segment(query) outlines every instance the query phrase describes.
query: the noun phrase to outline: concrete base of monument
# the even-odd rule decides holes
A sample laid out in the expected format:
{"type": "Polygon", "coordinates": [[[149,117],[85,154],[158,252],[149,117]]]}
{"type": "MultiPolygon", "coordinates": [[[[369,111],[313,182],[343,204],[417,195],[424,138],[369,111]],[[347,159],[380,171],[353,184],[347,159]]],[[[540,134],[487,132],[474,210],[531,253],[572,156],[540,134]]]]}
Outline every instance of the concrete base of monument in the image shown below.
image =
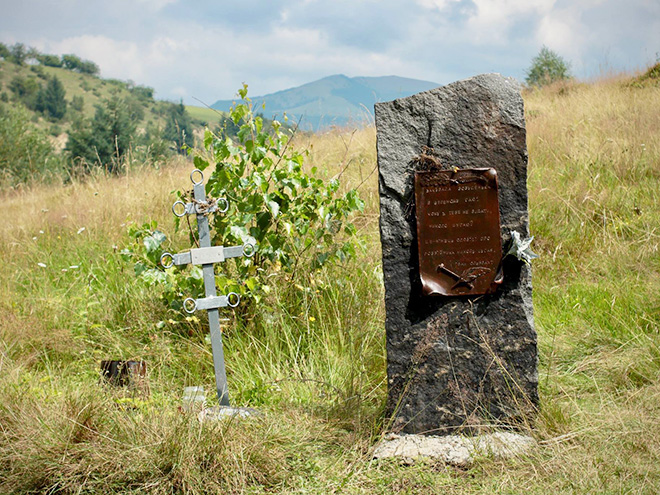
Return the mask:
{"type": "Polygon", "coordinates": [[[219,406],[214,406],[203,409],[198,415],[198,420],[201,422],[214,421],[218,421],[226,419],[242,419],[250,417],[256,417],[264,414],[256,409],[241,407],[219,406]]]}
{"type": "Polygon", "coordinates": [[[477,457],[507,458],[531,452],[537,444],[536,440],[529,436],[507,432],[495,432],[497,433],[478,435],[473,437],[454,435],[445,436],[399,435],[391,433],[386,435],[376,448],[373,455],[374,459],[379,459],[395,457],[411,463],[420,458],[433,458],[454,466],[466,467],[472,464],[477,457]]]}

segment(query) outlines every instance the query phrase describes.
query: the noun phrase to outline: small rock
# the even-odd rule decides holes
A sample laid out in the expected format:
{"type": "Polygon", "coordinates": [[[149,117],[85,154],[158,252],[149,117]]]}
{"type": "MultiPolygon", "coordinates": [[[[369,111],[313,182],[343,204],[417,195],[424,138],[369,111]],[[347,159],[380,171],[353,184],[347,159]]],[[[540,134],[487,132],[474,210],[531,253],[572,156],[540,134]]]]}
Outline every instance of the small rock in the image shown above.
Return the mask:
{"type": "Polygon", "coordinates": [[[239,419],[258,416],[264,414],[253,408],[221,406],[213,406],[215,407],[204,408],[198,415],[198,422],[213,421],[219,421],[225,419],[234,418],[239,419]]]}
{"type": "Polygon", "coordinates": [[[377,445],[373,455],[374,459],[397,457],[402,458],[405,462],[410,463],[421,457],[428,457],[437,459],[447,464],[459,467],[467,467],[472,464],[476,456],[484,456],[502,459],[511,457],[531,451],[537,444],[535,440],[529,436],[507,432],[497,432],[471,437],[454,435],[444,436],[405,435],[387,434],[381,443],[377,445]]]}

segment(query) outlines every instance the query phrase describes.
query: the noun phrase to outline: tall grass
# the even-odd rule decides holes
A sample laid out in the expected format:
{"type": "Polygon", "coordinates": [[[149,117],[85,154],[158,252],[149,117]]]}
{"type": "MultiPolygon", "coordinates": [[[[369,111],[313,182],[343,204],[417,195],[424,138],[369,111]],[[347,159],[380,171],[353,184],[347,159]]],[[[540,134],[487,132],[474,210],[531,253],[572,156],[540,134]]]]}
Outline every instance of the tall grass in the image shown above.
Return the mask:
{"type": "Polygon", "coordinates": [[[660,427],[657,420],[660,410],[660,277],[658,189],[660,168],[660,94],[655,86],[633,88],[617,80],[550,88],[525,94],[530,162],[530,220],[540,259],[534,262],[534,300],[540,347],[541,411],[532,433],[541,444],[532,456],[511,461],[483,459],[467,472],[424,461],[413,466],[370,461],[371,448],[383,432],[386,389],[383,292],[377,223],[378,207],[374,129],[336,131],[323,135],[298,137],[298,146],[311,147],[309,159],[324,175],[340,177],[346,188],[359,186],[368,207],[357,223],[365,246],[355,261],[314,274],[304,288],[274,282],[269,306],[248,320],[229,317],[224,329],[231,400],[236,404],[257,407],[265,414],[249,420],[204,425],[179,410],[183,386],[203,385],[211,397],[214,383],[210,345],[202,322],[171,323],[157,291],[138,281],[119,251],[128,243],[126,224],[154,219],[171,234],[172,247],[186,246],[186,232],[173,233],[170,191],[186,187],[190,165],[181,161],[159,170],[131,168],[127,177],[98,177],[64,186],[37,186],[2,197],[6,221],[0,224],[0,386],[0,493],[255,493],[274,492],[297,493],[656,493],[660,488],[660,427]],[[108,388],[98,380],[100,359],[142,359],[148,361],[150,396],[108,388]]]}

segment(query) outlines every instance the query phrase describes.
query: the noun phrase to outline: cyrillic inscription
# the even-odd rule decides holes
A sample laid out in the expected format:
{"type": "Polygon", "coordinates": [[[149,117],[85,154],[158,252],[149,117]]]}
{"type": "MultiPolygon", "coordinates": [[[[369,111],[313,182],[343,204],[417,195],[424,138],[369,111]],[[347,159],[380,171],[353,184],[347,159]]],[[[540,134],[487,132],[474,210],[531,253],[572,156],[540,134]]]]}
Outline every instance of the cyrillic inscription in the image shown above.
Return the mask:
{"type": "Polygon", "coordinates": [[[420,275],[424,295],[476,295],[494,292],[501,279],[499,275],[502,252],[500,233],[499,207],[496,171],[492,168],[422,171],[415,172],[415,195],[420,275]]]}

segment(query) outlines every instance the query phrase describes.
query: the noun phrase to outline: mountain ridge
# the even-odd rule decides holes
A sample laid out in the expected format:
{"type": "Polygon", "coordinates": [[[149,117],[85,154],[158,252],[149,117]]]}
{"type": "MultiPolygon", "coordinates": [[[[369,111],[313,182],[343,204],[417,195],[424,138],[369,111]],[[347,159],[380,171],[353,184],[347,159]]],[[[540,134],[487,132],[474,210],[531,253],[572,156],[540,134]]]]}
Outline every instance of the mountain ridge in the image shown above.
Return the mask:
{"type": "MultiPolygon", "coordinates": [[[[343,74],[335,74],[295,87],[251,98],[256,108],[264,104],[268,116],[274,115],[279,116],[285,114],[294,120],[301,119],[301,128],[311,130],[318,130],[332,126],[342,126],[351,123],[361,124],[373,120],[373,103],[400,98],[438,87],[437,83],[392,75],[372,77],[366,76],[349,77],[343,74]]],[[[216,101],[211,107],[223,111],[228,111],[237,99],[216,101]]]]}

